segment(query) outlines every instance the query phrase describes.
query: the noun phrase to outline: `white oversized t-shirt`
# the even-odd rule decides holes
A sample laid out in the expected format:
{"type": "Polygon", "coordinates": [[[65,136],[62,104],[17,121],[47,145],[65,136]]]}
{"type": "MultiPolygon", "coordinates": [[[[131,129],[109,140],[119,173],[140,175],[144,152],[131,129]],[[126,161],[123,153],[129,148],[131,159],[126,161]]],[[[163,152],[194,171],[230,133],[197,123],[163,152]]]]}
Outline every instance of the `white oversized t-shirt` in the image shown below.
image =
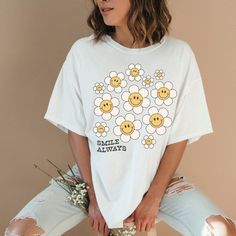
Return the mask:
{"type": "Polygon", "coordinates": [[[129,48],[120,44],[108,35],[96,44],[93,40],[93,34],[77,39],[71,47],[60,71],[51,95],[47,111],[44,118],[66,133],[70,130],[80,135],[88,137],[90,152],[92,177],[96,196],[100,210],[109,228],[123,227],[123,220],[129,216],[139,204],[153,179],[157,170],[159,163],[167,145],[188,139],[188,144],[195,142],[203,135],[213,132],[201,76],[193,50],[186,41],[171,36],[165,35],[159,43],[142,48],[129,48]]]}

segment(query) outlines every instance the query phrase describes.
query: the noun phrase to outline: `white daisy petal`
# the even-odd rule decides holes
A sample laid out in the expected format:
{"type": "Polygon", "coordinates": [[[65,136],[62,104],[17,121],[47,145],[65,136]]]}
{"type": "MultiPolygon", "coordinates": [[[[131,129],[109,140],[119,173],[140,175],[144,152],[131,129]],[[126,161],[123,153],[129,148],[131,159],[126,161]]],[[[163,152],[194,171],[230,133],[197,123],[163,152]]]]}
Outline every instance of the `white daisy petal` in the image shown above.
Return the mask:
{"type": "Polygon", "coordinates": [[[148,95],[148,90],[144,88],[141,88],[139,91],[139,92],[143,97],[147,97],[148,95]]]}
{"type": "Polygon", "coordinates": [[[144,115],[143,118],[143,123],[145,124],[149,124],[150,115],[144,115]]]}
{"type": "Polygon", "coordinates": [[[102,100],[111,100],[111,95],[108,93],[104,93],[106,94],[103,94],[102,98],[104,99],[102,100]]]}
{"type": "Polygon", "coordinates": [[[96,106],[100,106],[101,101],[102,103],[102,98],[98,97],[99,98],[96,98],[94,103],[96,106]]]}
{"type": "Polygon", "coordinates": [[[164,101],[161,99],[158,98],[158,96],[155,100],[155,103],[158,105],[162,105],[164,101]]]}
{"type": "Polygon", "coordinates": [[[114,126],[113,132],[117,135],[121,135],[122,133],[120,129],[120,126],[116,126],[115,128],[114,126]]]}
{"type": "Polygon", "coordinates": [[[135,129],[131,135],[131,138],[134,139],[138,139],[140,135],[140,133],[136,130],[135,129]]]}
{"type": "Polygon", "coordinates": [[[130,75],[130,70],[128,70],[130,69],[126,70],[126,75],[130,75]]]}
{"type": "Polygon", "coordinates": [[[155,98],[157,97],[157,91],[158,90],[154,89],[151,91],[151,96],[155,98]]]}
{"type": "Polygon", "coordinates": [[[172,98],[176,97],[177,93],[176,90],[172,89],[170,92],[170,97],[172,98]]]}
{"type": "Polygon", "coordinates": [[[135,120],[133,123],[135,127],[135,129],[140,129],[142,126],[141,122],[139,120],[135,120]]]}
{"type": "Polygon", "coordinates": [[[172,104],[173,101],[172,98],[167,98],[169,99],[164,100],[165,105],[169,105],[168,106],[172,104]]]}
{"type": "Polygon", "coordinates": [[[125,118],[121,116],[119,116],[116,120],[116,124],[119,125],[124,121],[125,121],[125,118]]]}
{"type": "Polygon", "coordinates": [[[115,92],[120,93],[122,91],[121,87],[116,87],[115,90],[115,92]]]}
{"type": "Polygon", "coordinates": [[[158,81],[155,86],[157,89],[158,89],[164,86],[162,82],[160,81],[158,81]]]}
{"type": "Polygon", "coordinates": [[[160,127],[156,129],[156,133],[160,135],[164,134],[166,132],[166,128],[163,126],[160,127]]]}
{"type": "Polygon", "coordinates": [[[171,125],[172,121],[172,119],[168,117],[167,117],[165,118],[164,119],[164,125],[165,127],[169,127],[171,125]]]}
{"type": "Polygon", "coordinates": [[[124,101],[128,101],[128,100],[130,93],[126,91],[122,93],[122,96],[121,96],[124,101]]]}
{"type": "Polygon", "coordinates": [[[122,81],[124,79],[125,75],[121,72],[120,73],[119,71],[118,76],[122,81]]]}
{"type": "Polygon", "coordinates": [[[154,133],[156,129],[149,124],[146,128],[147,132],[150,133],[154,133]]]}
{"type": "Polygon", "coordinates": [[[130,94],[131,93],[138,92],[139,89],[137,85],[133,85],[129,87],[130,94]]]}
{"type": "Polygon", "coordinates": [[[139,74],[142,75],[144,74],[144,70],[140,69],[142,70],[139,70],[139,74]]]}
{"type": "Polygon", "coordinates": [[[129,69],[131,69],[135,67],[133,63],[129,65],[129,69]]]}
{"type": "Polygon", "coordinates": [[[104,120],[110,120],[111,118],[111,114],[109,113],[103,113],[102,116],[104,120]]]}
{"type": "Polygon", "coordinates": [[[113,71],[111,72],[110,73],[110,77],[112,77],[117,76],[117,72],[113,71]]]}
{"type": "Polygon", "coordinates": [[[114,96],[111,100],[111,101],[113,105],[114,106],[118,106],[119,104],[119,100],[115,97],[114,96]]]}
{"type": "Polygon", "coordinates": [[[108,91],[110,91],[110,92],[114,90],[114,87],[109,84],[107,87],[108,91]]]}
{"type": "Polygon", "coordinates": [[[148,98],[144,98],[143,101],[142,106],[144,107],[148,107],[150,104],[150,100],[148,98]]]}
{"type": "Polygon", "coordinates": [[[150,115],[152,115],[156,113],[158,113],[158,109],[157,108],[153,106],[154,107],[149,108],[149,111],[148,111],[150,115]]]}
{"type": "Polygon", "coordinates": [[[134,115],[130,113],[128,113],[127,115],[126,113],[125,119],[132,122],[134,121],[134,115]]]}
{"type": "Polygon", "coordinates": [[[119,111],[120,110],[116,107],[114,107],[111,112],[112,115],[114,116],[118,115],[119,111]]]}
{"type": "Polygon", "coordinates": [[[111,78],[110,77],[106,77],[105,79],[105,83],[107,84],[111,84],[110,83],[111,78]]]}
{"type": "Polygon", "coordinates": [[[173,85],[172,83],[168,81],[169,82],[167,82],[163,85],[168,88],[170,91],[172,89],[173,85]]]}
{"type": "Polygon", "coordinates": [[[130,105],[130,103],[129,102],[125,102],[124,105],[125,110],[130,111],[134,108],[130,105]]]}
{"type": "Polygon", "coordinates": [[[165,108],[160,108],[158,113],[159,113],[164,117],[166,117],[168,114],[168,110],[165,108]]]}
{"type": "Polygon", "coordinates": [[[121,83],[120,87],[121,85],[121,87],[125,87],[127,83],[125,80],[122,80],[121,83]]]}
{"type": "Polygon", "coordinates": [[[134,107],[133,109],[134,113],[138,114],[142,113],[143,109],[143,107],[141,106],[137,106],[139,107],[134,107]]]}
{"type": "Polygon", "coordinates": [[[140,64],[136,64],[135,67],[140,70],[141,69],[141,65],[140,64]]]}
{"type": "Polygon", "coordinates": [[[129,76],[129,79],[132,81],[134,81],[135,77],[131,76],[129,76]]]}
{"type": "Polygon", "coordinates": [[[99,107],[96,107],[94,110],[95,114],[97,115],[101,115],[103,113],[99,107]]]}
{"type": "Polygon", "coordinates": [[[121,140],[124,142],[128,142],[130,139],[130,135],[127,135],[121,134],[121,140]]]}

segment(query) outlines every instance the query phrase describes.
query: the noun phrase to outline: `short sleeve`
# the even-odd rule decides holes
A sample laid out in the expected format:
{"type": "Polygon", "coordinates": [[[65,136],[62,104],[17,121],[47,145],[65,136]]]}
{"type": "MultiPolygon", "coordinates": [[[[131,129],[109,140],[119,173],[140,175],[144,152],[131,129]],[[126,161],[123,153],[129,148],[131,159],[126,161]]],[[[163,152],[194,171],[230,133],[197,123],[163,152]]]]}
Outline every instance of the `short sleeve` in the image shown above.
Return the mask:
{"type": "Polygon", "coordinates": [[[188,139],[187,144],[190,144],[200,139],[202,136],[213,132],[213,129],[209,112],[203,83],[200,71],[194,53],[190,47],[190,55],[187,68],[187,72],[185,74],[186,77],[184,81],[189,84],[188,85],[185,93],[182,97],[177,105],[175,117],[174,117],[168,140],[167,145],[188,139]]]}
{"type": "Polygon", "coordinates": [[[85,127],[86,123],[84,114],[82,101],[80,93],[80,89],[78,85],[78,58],[75,52],[75,45],[73,45],[68,53],[64,62],[60,70],[50,97],[47,110],[44,116],[44,118],[60,129],[66,133],[70,130],[80,135],[85,136],[85,127]]]}

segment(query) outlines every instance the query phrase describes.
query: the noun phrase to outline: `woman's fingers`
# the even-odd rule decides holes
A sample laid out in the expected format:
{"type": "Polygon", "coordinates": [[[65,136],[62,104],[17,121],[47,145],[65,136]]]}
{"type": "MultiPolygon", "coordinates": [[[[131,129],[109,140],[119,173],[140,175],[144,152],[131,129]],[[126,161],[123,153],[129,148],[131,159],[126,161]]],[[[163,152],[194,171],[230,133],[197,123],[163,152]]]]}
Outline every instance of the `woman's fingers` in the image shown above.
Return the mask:
{"type": "Polygon", "coordinates": [[[100,234],[104,234],[104,222],[105,224],[104,220],[100,219],[98,222],[98,231],[100,234]]]}
{"type": "Polygon", "coordinates": [[[107,236],[109,235],[110,230],[107,225],[106,223],[104,226],[104,235],[107,236]]]}

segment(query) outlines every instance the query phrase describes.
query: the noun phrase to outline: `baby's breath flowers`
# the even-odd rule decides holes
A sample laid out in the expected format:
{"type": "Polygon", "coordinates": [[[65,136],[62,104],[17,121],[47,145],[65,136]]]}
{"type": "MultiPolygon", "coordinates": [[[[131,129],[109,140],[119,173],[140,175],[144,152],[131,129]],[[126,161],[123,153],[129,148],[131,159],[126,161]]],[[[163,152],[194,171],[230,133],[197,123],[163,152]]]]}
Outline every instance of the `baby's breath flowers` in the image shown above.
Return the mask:
{"type": "MultiPolygon", "coordinates": [[[[86,182],[74,173],[70,165],[68,164],[69,169],[72,175],[69,175],[69,174],[58,167],[51,161],[47,159],[48,162],[56,168],[58,173],[60,174],[59,178],[55,178],[42,169],[37,165],[33,164],[35,168],[39,169],[40,171],[44,173],[51,178],[61,187],[66,191],[68,192],[67,201],[71,204],[79,208],[86,214],[88,214],[88,210],[90,199],[89,201],[89,196],[88,192],[89,186],[86,182]]],[[[124,227],[122,228],[114,228],[110,229],[109,236],[133,236],[136,232],[136,227],[132,222],[130,223],[124,223],[124,227]]]]}

